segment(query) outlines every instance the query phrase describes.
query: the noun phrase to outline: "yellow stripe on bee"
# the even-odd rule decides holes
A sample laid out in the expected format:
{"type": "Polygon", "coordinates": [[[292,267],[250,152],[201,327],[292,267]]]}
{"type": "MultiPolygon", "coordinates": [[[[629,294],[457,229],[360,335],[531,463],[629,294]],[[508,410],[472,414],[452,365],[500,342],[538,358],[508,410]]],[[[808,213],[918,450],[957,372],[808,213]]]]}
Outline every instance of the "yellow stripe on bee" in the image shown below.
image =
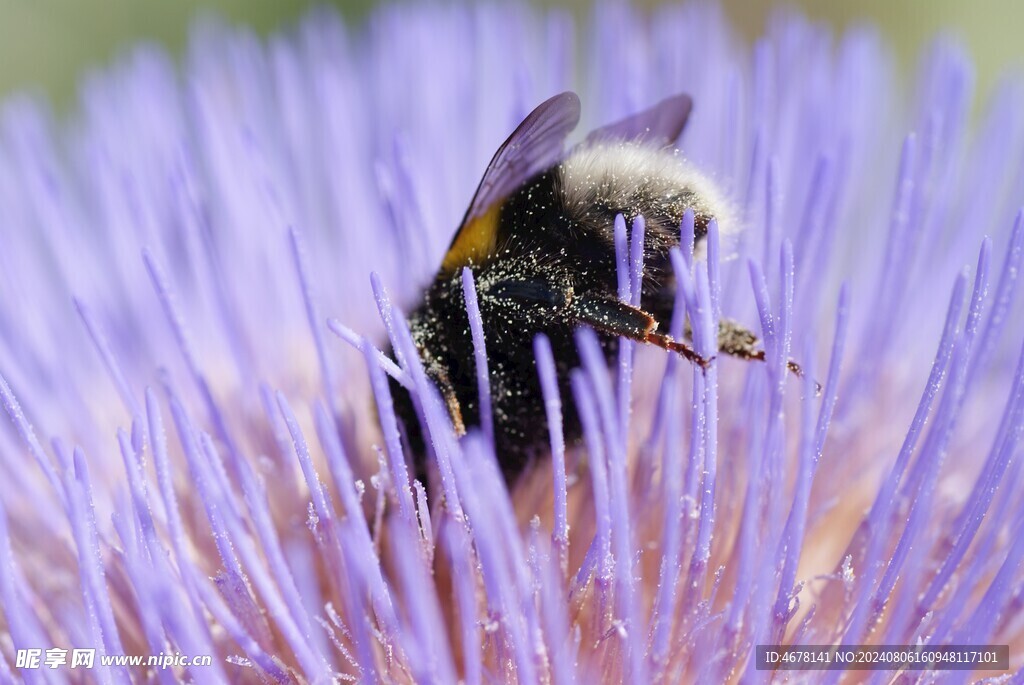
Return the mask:
{"type": "Polygon", "coordinates": [[[442,271],[451,272],[470,264],[480,264],[486,261],[495,254],[497,247],[498,220],[502,202],[495,202],[483,215],[473,219],[462,227],[452,243],[442,262],[442,271]]]}

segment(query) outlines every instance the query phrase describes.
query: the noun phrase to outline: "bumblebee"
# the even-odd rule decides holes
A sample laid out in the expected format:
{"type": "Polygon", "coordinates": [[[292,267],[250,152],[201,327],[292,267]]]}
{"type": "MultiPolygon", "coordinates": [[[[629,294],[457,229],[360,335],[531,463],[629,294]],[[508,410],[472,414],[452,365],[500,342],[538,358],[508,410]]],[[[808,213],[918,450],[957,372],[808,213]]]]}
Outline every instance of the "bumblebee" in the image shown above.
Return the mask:
{"type": "MultiPolygon", "coordinates": [[[[566,441],[579,440],[581,429],[569,387],[569,371],[580,364],[573,332],[583,325],[597,330],[610,363],[620,337],[668,348],[703,366],[707,364],[688,344],[663,334],[671,318],[676,286],[668,252],[680,243],[680,224],[687,209],[694,210],[696,247],[699,251],[713,216],[725,232],[735,226],[728,206],[712,183],[674,154],[673,147],[691,112],[692,100],[686,95],[673,96],[638,114],[590,133],[583,142],[565,153],[563,143],[579,122],[580,102],[576,94],[567,91],[542,103],[521,123],[494,155],[434,280],[409,318],[411,332],[426,372],[441,391],[457,433],[481,424],[473,344],[462,284],[462,269],[468,267],[473,273],[486,343],[496,453],[506,480],[511,484],[533,457],[542,456],[548,444],[547,424],[533,350],[533,339],[542,332],[549,338],[556,359],[566,441]],[[630,226],[634,217],[644,216],[644,275],[639,309],[618,300],[614,223],[620,213],[630,226]]],[[[409,393],[392,379],[392,393],[412,451],[416,475],[426,484],[426,449],[409,393]]],[[[720,351],[750,359],[764,359],[755,336],[733,322],[723,321],[719,336],[720,351]]]]}

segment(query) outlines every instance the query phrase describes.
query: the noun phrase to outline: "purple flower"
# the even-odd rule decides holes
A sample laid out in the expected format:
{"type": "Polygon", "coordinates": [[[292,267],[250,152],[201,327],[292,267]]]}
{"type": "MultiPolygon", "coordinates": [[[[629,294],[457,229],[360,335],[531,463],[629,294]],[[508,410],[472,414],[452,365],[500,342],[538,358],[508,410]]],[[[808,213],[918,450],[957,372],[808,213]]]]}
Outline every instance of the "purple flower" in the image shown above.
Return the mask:
{"type": "MultiPolygon", "coordinates": [[[[1017,294],[1022,252],[1024,113],[1018,83],[999,88],[972,126],[971,66],[957,48],[938,42],[909,88],[897,82],[885,45],[868,29],[838,38],[796,16],[780,16],[752,50],[744,49],[717,9],[699,4],[642,14],[620,5],[601,6],[589,21],[522,8],[400,5],[377,10],[364,28],[345,27],[330,13],[314,13],[294,31],[265,42],[220,26],[200,26],[181,69],[156,49],[140,49],[84,83],[80,111],[66,127],[28,99],[5,104],[0,135],[0,396],[11,420],[0,432],[0,681],[41,682],[554,682],[696,682],[892,678],[892,673],[757,670],[754,647],[773,644],[1008,644],[1014,673],[1024,657],[1024,519],[1020,440],[1024,422],[1024,333],[1017,294]],[[719,317],[734,318],[761,332],[767,363],[717,359],[704,374],[659,349],[628,345],[610,372],[591,332],[577,336],[583,365],[571,376],[585,440],[565,445],[551,347],[540,337],[534,346],[551,425],[552,454],[508,494],[492,456],[489,432],[456,438],[440,399],[420,365],[403,317],[436,269],[487,160],[504,137],[541,99],[570,87],[581,92],[587,124],[601,125],[682,91],[697,103],[680,149],[731,196],[745,230],[710,238],[706,259],[676,255],[680,306],[689,314],[696,350],[710,357],[719,317]],[[431,498],[411,478],[386,374],[415,394],[443,485],[431,498]],[[18,668],[19,650],[96,648],[95,668],[18,668]],[[212,665],[175,664],[170,668],[101,664],[100,656],[212,655],[212,665]],[[785,372],[789,357],[805,366],[803,381],[785,372]],[[380,353],[391,338],[400,366],[380,353]]],[[[638,282],[640,264],[622,252],[623,283],[638,282]]],[[[1000,671],[942,671],[950,683],[1000,671]]]]}

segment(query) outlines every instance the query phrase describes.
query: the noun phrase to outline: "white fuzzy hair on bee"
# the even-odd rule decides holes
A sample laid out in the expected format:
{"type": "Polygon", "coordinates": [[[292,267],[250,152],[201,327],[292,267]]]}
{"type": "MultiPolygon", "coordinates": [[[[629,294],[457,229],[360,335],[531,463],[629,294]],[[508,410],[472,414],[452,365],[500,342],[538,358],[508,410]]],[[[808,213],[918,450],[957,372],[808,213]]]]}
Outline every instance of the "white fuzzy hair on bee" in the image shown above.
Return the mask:
{"type": "MultiPolygon", "coordinates": [[[[567,212],[576,215],[585,215],[594,205],[662,208],[667,215],[677,215],[680,207],[692,209],[700,225],[714,217],[721,235],[737,233],[741,227],[734,205],[716,183],[687,160],[676,149],[648,144],[642,141],[581,145],[574,149],[560,165],[559,189],[567,212]]],[[[695,257],[702,260],[706,252],[706,241],[698,240],[695,246],[695,257]]],[[[654,230],[678,231],[679,227],[654,223],[654,230]]]]}

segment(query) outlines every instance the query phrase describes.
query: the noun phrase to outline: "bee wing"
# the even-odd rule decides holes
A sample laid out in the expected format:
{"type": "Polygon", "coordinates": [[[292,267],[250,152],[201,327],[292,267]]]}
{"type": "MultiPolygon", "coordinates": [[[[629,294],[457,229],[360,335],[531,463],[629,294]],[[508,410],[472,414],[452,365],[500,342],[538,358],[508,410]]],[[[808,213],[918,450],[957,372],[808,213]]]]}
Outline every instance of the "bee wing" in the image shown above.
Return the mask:
{"type": "Polygon", "coordinates": [[[463,220],[463,226],[484,215],[497,202],[503,199],[536,174],[553,166],[562,158],[565,138],[575,129],[580,117],[580,100],[574,92],[568,91],[547,99],[530,113],[496,152],[486,170],[463,220]]]}
{"type": "Polygon", "coordinates": [[[563,156],[565,139],[576,126],[580,115],[580,101],[575,93],[567,91],[548,99],[531,112],[497,151],[486,170],[457,233],[454,237],[442,262],[442,272],[449,273],[469,263],[488,258],[497,247],[498,214],[502,201],[535,175],[550,168],[559,162],[563,156]]]}
{"type": "Polygon", "coordinates": [[[622,120],[595,130],[588,135],[583,145],[615,141],[640,141],[665,146],[674,144],[684,129],[692,109],[692,98],[685,94],[679,94],[663,100],[650,108],[630,116],[622,120]]]}

